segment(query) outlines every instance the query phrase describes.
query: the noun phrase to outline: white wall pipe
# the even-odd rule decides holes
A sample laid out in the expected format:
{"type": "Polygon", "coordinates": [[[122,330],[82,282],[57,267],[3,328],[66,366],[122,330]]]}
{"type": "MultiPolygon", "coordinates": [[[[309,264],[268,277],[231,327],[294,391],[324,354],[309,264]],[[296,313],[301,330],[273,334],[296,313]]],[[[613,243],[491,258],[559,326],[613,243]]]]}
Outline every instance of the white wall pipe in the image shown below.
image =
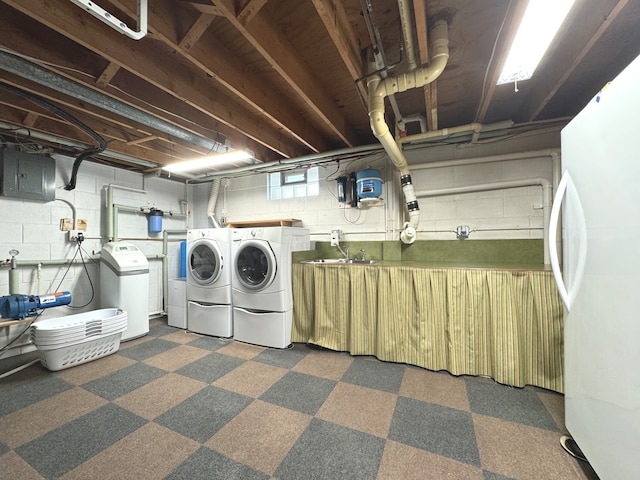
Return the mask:
{"type": "Polygon", "coordinates": [[[432,53],[430,65],[393,77],[389,77],[383,80],[379,75],[370,76],[367,83],[369,95],[369,112],[371,129],[380,142],[399,172],[403,191],[409,214],[409,221],[404,223],[400,237],[402,242],[406,244],[414,243],[416,236],[416,229],[419,222],[419,207],[415,196],[407,161],[400,148],[393,137],[385,120],[384,115],[385,110],[384,99],[392,94],[423,86],[434,81],[443,71],[449,59],[448,38],[448,26],[446,21],[438,21],[432,29],[432,53]]]}
{"type": "Polygon", "coordinates": [[[69,205],[72,211],[73,224],[72,228],[73,230],[77,229],[77,213],[75,205],[72,202],[65,199],[59,198],[55,198],[56,201],[60,201],[65,203],[69,205]]]}
{"type": "MultiPolygon", "coordinates": [[[[141,214],[146,214],[150,212],[151,208],[149,207],[135,207],[124,205],[115,204],[111,204],[111,208],[113,213],[112,226],[111,225],[112,236],[109,242],[116,242],[119,240],[118,235],[118,215],[120,211],[141,214]]],[[[167,215],[178,218],[186,218],[186,214],[171,211],[165,212],[163,210],[163,216],[167,215]]]]}
{"type": "MultiPolygon", "coordinates": [[[[554,175],[554,186],[557,186],[555,170],[560,171],[560,149],[544,149],[540,150],[502,154],[462,159],[455,159],[415,164],[410,165],[412,170],[417,170],[479,164],[528,159],[545,158],[550,157],[553,163],[554,175]]],[[[558,175],[558,182],[559,180],[559,172],[558,175]]]]}
{"type": "Polygon", "coordinates": [[[481,184],[453,187],[415,192],[417,197],[430,197],[489,191],[532,186],[542,186],[543,225],[544,251],[544,264],[549,266],[550,262],[548,242],[550,214],[553,193],[551,183],[548,179],[541,177],[536,178],[513,180],[481,184]]]}
{"type": "Polygon", "coordinates": [[[108,184],[107,189],[106,207],[107,211],[106,215],[107,219],[107,241],[110,242],[114,241],[114,223],[117,215],[114,211],[113,192],[114,189],[144,194],[148,193],[144,190],[123,186],[112,184],[108,184]]]}
{"type": "Polygon", "coordinates": [[[457,135],[470,133],[477,139],[480,133],[511,128],[513,125],[513,121],[505,121],[487,125],[479,123],[475,123],[442,129],[434,131],[430,131],[403,137],[398,140],[401,145],[407,144],[418,143],[434,139],[439,140],[439,139],[457,135]]]}

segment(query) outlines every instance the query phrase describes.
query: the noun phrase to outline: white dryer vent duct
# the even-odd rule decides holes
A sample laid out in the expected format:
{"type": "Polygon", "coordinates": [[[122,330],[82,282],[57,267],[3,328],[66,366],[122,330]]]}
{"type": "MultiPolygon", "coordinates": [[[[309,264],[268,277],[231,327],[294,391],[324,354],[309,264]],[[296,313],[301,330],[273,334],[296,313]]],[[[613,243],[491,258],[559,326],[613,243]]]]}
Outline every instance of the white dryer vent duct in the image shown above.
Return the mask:
{"type": "Polygon", "coordinates": [[[221,228],[221,225],[218,220],[215,214],[215,208],[217,201],[218,196],[221,183],[221,178],[215,178],[212,183],[207,207],[207,216],[212,228],[221,228]]]}
{"type": "Polygon", "coordinates": [[[414,242],[416,238],[416,231],[419,221],[419,208],[406,159],[391,133],[385,119],[385,97],[397,93],[424,86],[436,80],[443,71],[449,59],[448,36],[448,25],[446,21],[440,20],[431,28],[431,37],[432,53],[429,65],[397,76],[383,79],[378,75],[371,76],[367,83],[368,90],[370,123],[373,132],[380,142],[399,172],[403,192],[409,213],[409,221],[404,224],[400,237],[403,243],[409,244],[414,242]]]}
{"type": "Polygon", "coordinates": [[[89,0],[71,0],[74,4],[87,11],[107,25],[119,32],[135,40],[139,40],[147,34],[148,15],[147,0],[138,0],[138,31],[132,30],[127,24],[105,10],[98,5],[93,1],[89,0]]]}

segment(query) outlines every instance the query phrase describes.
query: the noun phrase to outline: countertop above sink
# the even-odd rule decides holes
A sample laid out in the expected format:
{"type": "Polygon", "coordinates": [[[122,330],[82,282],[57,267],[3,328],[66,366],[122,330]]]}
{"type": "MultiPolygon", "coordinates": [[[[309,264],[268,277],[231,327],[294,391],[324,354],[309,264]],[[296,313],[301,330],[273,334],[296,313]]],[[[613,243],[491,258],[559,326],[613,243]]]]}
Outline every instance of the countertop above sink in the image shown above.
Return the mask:
{"type": "Polygon", "coordinates": [[[325,258],[321,259],[304,260],[300,263],[323,264],[374,264],[376,260],[369,259],[365,260],[357,259],[334,258],[325,258]]]}

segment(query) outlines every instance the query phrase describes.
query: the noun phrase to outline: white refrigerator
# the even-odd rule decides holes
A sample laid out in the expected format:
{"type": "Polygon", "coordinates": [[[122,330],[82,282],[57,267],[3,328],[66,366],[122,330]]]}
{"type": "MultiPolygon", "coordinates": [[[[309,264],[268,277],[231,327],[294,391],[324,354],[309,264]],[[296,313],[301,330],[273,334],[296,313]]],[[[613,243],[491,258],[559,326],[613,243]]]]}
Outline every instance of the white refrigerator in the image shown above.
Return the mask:
{"type": "Polygon", "coordinates": [[[563,176],[558,188],[552,209],[549,240],[551,261],[559,291],[565,304],[564,335],[565,421],[567,429],[601,480],[620,480],[640,478],[640,121],[640,56],[597,95],[561,132],[561,144],[563,176]],[[562,272],[559,265],[556,238],[558,219],[561,212],[563,245],[562,272]]]}

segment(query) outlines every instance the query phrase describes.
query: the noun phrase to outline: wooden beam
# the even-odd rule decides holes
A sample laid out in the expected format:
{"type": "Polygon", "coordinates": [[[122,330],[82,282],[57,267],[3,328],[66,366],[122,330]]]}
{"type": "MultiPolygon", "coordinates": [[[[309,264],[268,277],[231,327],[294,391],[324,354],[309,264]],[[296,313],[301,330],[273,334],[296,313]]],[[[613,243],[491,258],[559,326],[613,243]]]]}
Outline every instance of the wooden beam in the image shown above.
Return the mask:
{"type": "Polygon", "coordinates": [[[209,14],[200,14],[189,30],[179,42],[178,47],[186,52],[188,52],[205,32],[214,19],[215,17],[209,14]]]}
{"type": "MultiPolygon", "coordinates": [[[[323,23],[341,58],[354,81],[362,77],[363,73],[363,67],[360,52],[361,48],[359,43],[350,24],[342,1],[334,0],[312,0],[313,4],[323,23]]],[[[357,85],[362,97],[367,103],[368,97],[366,87],[361,81],[357,85]]]]}
{"type": "MultiPolygon", "coordinates": [[[[200,75],[186,69],[184,65],[165,53],[150,39],[142,39],[134,44],[128,39],[100,22],[89,22],[85,17],[86,13],[79,9],[61,9],[45,0],[4,0],[7,4],[44,24],[61,34],[135,74],[157,88],[174,96],[186,104],[208,115],[227,126],[270,148],[283,143],[282,136],[263,120],[257,118],[243,106],[231,100],[214,85],[204,74],[200,75]]],[[[287,152],[278,152],[285,156],[287,152]]]]}
{"type": "Polygon", "coordinates": [[[23,121],[22,120],[22,125],[29,127],[32,127],[35,123],[39,117],[39,115],[33,112],[28,112],[23,121]]]}
{"type": "MultiPolygon", "coordinates": [[[[60,137],[62,141],[57,145],[64,145],[64,139],[87,145],[93,145],[95,141],[79,129],[55,117],[47,118],[40,116],[37,126],[32,127],[29,129],[55,136],[60,137]]],[[[108,149],[116,152],[163,165],[175,161],[175,157],[159,152],[141,148],[137,146],[128,146],[117,139],[109,142],[108,149]]],[[[4,121],[18,125],[21,125],[23,116],[20,110],[15,109],[0,98],[0,105],[5,105],[0,111],[0,117],[4,121]]],[[[37,140],[38,143],[50,144],[54,144],[55,142],[37,140]]],[[[24,136],[27,140],[29,135],[22,135],[19,131],[14,134],[18,136],[24,136]]],[[[111,140],[110,136],[104,135],[109,140],[111,140]]]]}
{"type": "Polygon", "coordinates": [[[475,122],[482,123],[495,94],[496,84],[509,51],[508,46],[512,43],[527,6],[529,0],[515,0],[506,11],[501,28],[497,33],[497,37],[495,41],[495,51],[499,53],[494,63],[487,66],[481,99],[475,118],[475,122]]]}
{"type": "Polygon", "coordinates": [[[238,13],[238,20],[241,24],[246,26],[254,17],[267,2],[267,0],[249,0],[242,10],[238,13]]]}
{"type": "Polygon", "coordinates": [[[149,142],[160,138],[162,138],[156,135],[150,135],[148,136],[147,136],[125,142],[127,146],[128,145],[137,145],[143,143],[149,142]]]}
{"type": "MultiPolygon", "coordinates": [[[[563,67],[558,70],[561,74],[544,93],[539,89],[530,94],[530,103],[532,110],[528,115],[529,122],[534,121],[564,84],[582,61],[591,51],[594,46],[611,26],[614,21],[628,3],[628,0],[619,0],[613,8],[607,15],[605,12],[593,12],[594,8],[599,9],[603,8],[603,4],[599,2],[595,5],[584,6],[589,9],[589,18],[602,23],[600,23],[594,33],[592,33],[593,26],[581,23],[581,32],[585,37],[583,41],[573,38],[572,41],[579,45],[583,45],[578,53],[566,51],[563,52],[555,51],[560,58],[555,62],[563,67]]],[[[550,67],[547,71],[552,72],[557,71],[550,67]]]]}
{"type": "Polygon", "coordinates": [[[107,66],[103,71],[96,81],[96,85],[97,84],[101,86],[105,86],[109,84],[120,68],[118,64],[110,62],[107,66]]]}
{"type": "Polygon", "coordinates": [[[260,54],[291,89],[317,117],[322,124],[336,135],[344,143],[348,146],[353,146],[357,144],[358,140],[355,132],[332,99],[327,96],[324,89],[318,84],[282,33],[275,29],[273,22],[264,15],[264,11],[259,12],[248,26],[242,25],[237,19],[233,2],[229,0],[215,0],[215,4],[228,20],[260,54]]]}
{"type": "MultiPolygon", "coordinates": [[[[418,52],[420,65],[428,64],[429,60],[429,45],[427,27],[427,19],[426,0],[413,0],[414,13],[415,17],[415,24],[418,46],[418,52]]],[[[425,102],[425,113],[427,124],[427,130],[432,131],[438,129],[437,110],[437,80],[423,86],[423,91],[425,102]]]]}
{"type": "Polygon", "coordinates": [[[184,3],[190,5],[198,11],[202,13],[208,14],[216,16],[223,16],[223,14],[215,5],[209,4],[204,4],[195,2],[191,2],[185,1],[184,3]]]}
{"type": "MultiPolygon", "coordinates": [[[[180,47],[173,38],[174,27],[171,21],[171,3],[164,0],[154,0],[154,7],[150,14],[150,24],[158,39],[181,54],[196,67],[224,88],[232,97],[263,118],[262,122],[271,122],[279,137],[288,136],[313,151],[325,151],[331,148],[325,137],[307,121],[291,103],[290,100],[272,92],[265,96],[265,87],[258,74],[252,80],[247,74],[247,67],[219,41],[210,35],[187,50],[180,47]]],[[[114,5],[133,16],[134,12],[127,10],[127,6],[118,0],[113,0],[114,5]]]]}

